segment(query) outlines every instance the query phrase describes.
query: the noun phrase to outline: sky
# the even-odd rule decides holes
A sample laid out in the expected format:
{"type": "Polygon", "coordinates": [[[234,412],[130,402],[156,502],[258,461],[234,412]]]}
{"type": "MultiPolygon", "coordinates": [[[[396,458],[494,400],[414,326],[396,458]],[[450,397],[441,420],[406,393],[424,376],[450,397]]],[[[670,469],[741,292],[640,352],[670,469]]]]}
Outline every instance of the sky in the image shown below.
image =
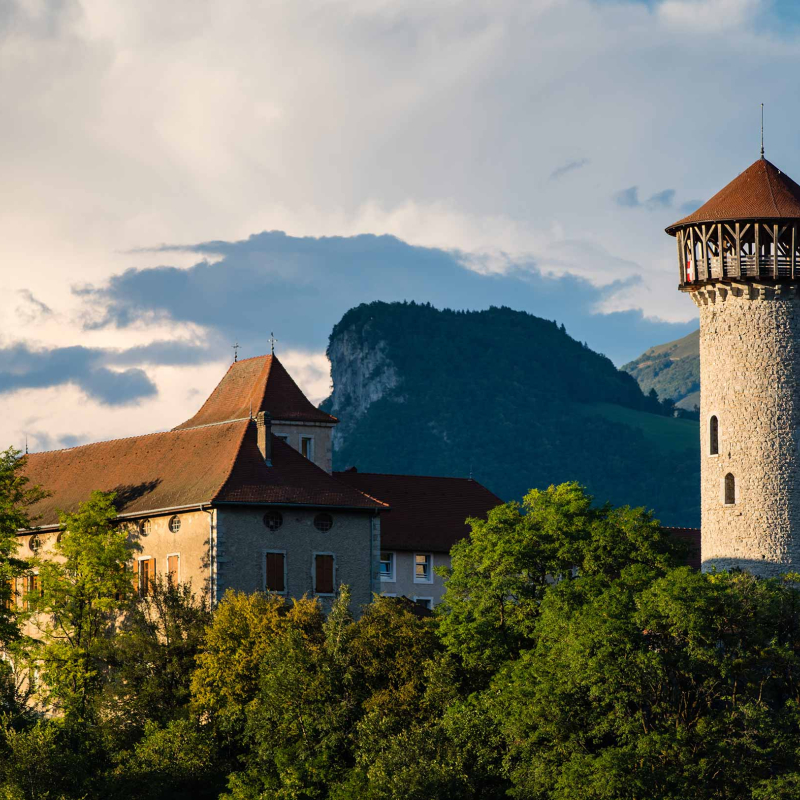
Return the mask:
{"type": "Polygon", "coordinates": [[[235,0],[0,0],[0,176],[0,445],[48,449],[166,429],[189,417],[224,374],[238,341],[240,358],[267,353],[274,332],[277,353],[313,401],[331,391],[325,348],[331,328],[351,306],[375,300],[413,300],[456,309],[505,305],[564,323],[568,332],[621,365],[653,345],[683,336],[697,326],[694,304],[677,290],[675,243],[662,229],[701,204],[759,157],[759,102],[766,105],[766,156],[790,175],[800,177],[800,9],[784,0],[279,0],[268,3],[235,0]]]}

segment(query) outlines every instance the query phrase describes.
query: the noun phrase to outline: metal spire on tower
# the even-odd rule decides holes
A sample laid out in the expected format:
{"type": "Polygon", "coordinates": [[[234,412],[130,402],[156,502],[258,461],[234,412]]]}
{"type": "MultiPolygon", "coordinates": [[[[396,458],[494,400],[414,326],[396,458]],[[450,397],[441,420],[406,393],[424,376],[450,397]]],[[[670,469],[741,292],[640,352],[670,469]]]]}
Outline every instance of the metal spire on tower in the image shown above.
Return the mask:
{"type": "Polygon", "coordinates": [[[765,104],[761,103],[761,150],[760,155],[763,160],[765,156],[764,145],[764,105],[765,104]]]}

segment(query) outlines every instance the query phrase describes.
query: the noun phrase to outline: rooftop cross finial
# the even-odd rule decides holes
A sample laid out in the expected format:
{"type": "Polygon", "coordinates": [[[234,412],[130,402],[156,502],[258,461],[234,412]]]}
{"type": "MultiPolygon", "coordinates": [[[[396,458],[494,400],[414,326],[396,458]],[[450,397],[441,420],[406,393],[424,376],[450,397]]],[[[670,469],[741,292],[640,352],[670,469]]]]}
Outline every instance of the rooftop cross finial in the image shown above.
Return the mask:
{"type": "Polygon", "coordinates": [[[28,446],[28,437],[26,433],[25,440],[25,453],[26,455],[29,453],[28,446]]]}
{"type": "Polygon", "coordinates": [[[238,350],[240,347],[237,340],[233,346],[232,347],[234,350],[234,362],[235,364],[238,360],[238,350]]]}
{"type": "Polygon", "coordinates": [[[764,148],[764,105],[765,104],[761,103],[761,150],[760,155],[763,160],[765,155],[764,148]]]}
{"type": "Polygon", "coordinates": [[[271,332],[270,338],[269,340],[271,347],[271,354],[274,355],[275,351],[275,344],[276,344],[278,340],[274,337],[274,332],[271,332]]]}

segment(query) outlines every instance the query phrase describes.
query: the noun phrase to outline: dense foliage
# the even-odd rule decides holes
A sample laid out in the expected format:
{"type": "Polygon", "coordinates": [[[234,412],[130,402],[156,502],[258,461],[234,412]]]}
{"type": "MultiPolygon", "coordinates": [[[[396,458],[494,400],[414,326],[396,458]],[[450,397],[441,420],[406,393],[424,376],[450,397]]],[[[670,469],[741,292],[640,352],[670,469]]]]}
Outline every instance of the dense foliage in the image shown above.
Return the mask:
{"type": "Polygon", "coordinates": [[[561,325],[504,307],[478,312],[440,311],[426,304],[376,302],[350,310],[334,328],[329,346],[336,390],[322,407],[330,411],[336,393],[343,437],[333,455],[337,470],[354,465],[364,471],[465,477],[470,473],[504,499],[520,499],[528,489],[577,479],[597,496],[622,504],[652,508],[665,525],[699,525],[699,436],[693,432],[686,447],[675,447],[689,422],[672,418],[673,402],[660,403],[655,393],[645,395],[633,377],[567,334],[561,325]],[[337,378],[336,343],[345,339],[351,360],[355,348],[392,366],[399,382],[358,417],[358,401],[337,378]],[[650,422],[676,427],[672,443],[650,434],[650,422]],[[609,407],[630,412],[626,415],[608,413],[609,407]],[[358,419],[349,429],[347,419],[358,419]]]}
{"type": "MultiPolygon", "coordinates": [[[[797,797],[800,783],[800,575],[764,581],[743,573],[703,575],[684,567],[682,548],[643,510],[596,505],[577,483],[528,492],[523,503],[498,506],[453,551],[444,604],[430,617],[405,599],[377,598],[365,608],[353,609],[345,586],[327,616],[314,598],[287,603],[276,596],[230,592],[211,614],[187,587],[154,581],[146,598],[133,591],[125,566],[132,551],[113,513],[113,496],[96,494],[75,514],[63,516],[60,565],[25,564],[43,577],[40,591],[23,606],[8,607],[12,670],[47,677],[19,693],[10,682],[0,717],[0,797],[8,800],[222,798],[230,800],[662,800],[769,800],[797,797]],[[34,622],[45,634],[39,641],[22,635],[34,622]]],[[[30,494],[6,496],[7,509],[24,516],[30,494]]],[[[7,468],[18,476],[19,460],[12,456],[7,468]]]]}

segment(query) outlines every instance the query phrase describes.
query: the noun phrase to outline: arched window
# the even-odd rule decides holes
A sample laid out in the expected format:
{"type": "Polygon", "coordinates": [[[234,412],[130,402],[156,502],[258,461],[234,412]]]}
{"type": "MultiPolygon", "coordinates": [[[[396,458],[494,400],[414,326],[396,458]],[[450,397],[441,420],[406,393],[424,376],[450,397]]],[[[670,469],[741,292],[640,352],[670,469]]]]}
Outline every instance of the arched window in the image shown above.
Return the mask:
{"type": "Polygon", "coordinates": [[[710,444],[709,451],[710,455],[719,455],[719,425],[717,416],[711,416],[709,423],[710,444]]]}
{"type": "Polygon", "coordinates": [[[732,505],[736,503],[736,491],[735,478],[732,473],[726,473],[724,481],[724,501],[726,505],[732,505]]]}

